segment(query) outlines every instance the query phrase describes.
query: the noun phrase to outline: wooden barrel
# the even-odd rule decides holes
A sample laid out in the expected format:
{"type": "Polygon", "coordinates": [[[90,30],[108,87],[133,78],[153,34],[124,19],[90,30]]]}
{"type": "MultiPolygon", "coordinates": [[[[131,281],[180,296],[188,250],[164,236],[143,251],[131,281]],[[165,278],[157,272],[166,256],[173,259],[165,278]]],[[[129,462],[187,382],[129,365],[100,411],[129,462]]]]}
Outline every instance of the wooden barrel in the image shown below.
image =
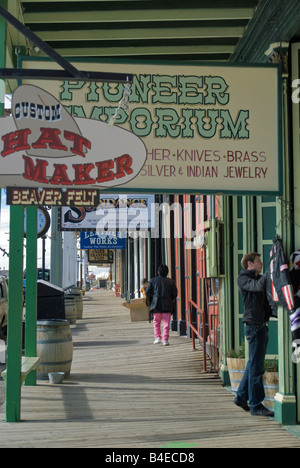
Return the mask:
{"type": "Polygon", "coordinates": [[[68,320],[71,325],[72,325],[76,324],[77,316],[77,308],[75,299],[73,295],[69,294],[65,294],[64,302],[65,308],[65,319],[68,320]]]}
{"type": "Polygon", "coordinates": [[[70,291],[70,292],[74,297],[76,303],[77,309],[77,319],[79,320],[83,318],[83,307],[82,292],[80,288],[72,288],[70,291]]]}
{"type": "Polygon", "coordinates": [[[237,392],[238,389],[243,378],[245,371],[245,359],[227,358],[228,371],[229,373],[231,383],[231,387],[232,391],[237,392]]]}
{"type": "Polygon", "coordinates": [[[67,320],[51,320],[47,321],[37,321],[37,355],[41,358],[37,370],[37,378],[40,380],[48,379],[48,373],[53,372],[64,372],[67,378],[70,374],[73,356],[73,346],[72,335],[70,325],[67,320]]]}
{"type": "Polygon", "coordinates": [[[279,377],[277,372],[266,372],[263,377],[263,382],[265,393],[265,399],[263,403],[266,408],[274,412],[274,399],[275,395],[279,392],[279,377]]]}

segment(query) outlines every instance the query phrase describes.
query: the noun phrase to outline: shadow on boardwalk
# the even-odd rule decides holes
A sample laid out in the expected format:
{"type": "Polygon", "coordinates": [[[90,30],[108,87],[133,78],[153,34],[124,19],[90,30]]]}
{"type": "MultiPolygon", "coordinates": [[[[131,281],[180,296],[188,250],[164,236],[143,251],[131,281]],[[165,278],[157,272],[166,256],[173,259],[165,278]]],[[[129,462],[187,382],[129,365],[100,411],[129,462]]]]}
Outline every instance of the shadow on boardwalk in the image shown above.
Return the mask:
{"type": "Polygon", "coordinates": [[[66,448],[81,447],[139,448],[190,447],[300,447],[300,440],[287,432],[281,425],[270,419],[254,417],[233,406],[233,396],[223,388],[218,375],[213,373],[205,374],[201,372],[201,349],[193,353],[191,341],[185,337],[180,337],[175,333],[171,334],[170,347],[154,346],[152,326],[146,322],[131,323],[128,310],[122,307],[122,300],[116,299],[111,292],[100,290],[89,292],[84,300],[84,316],[72,329],[74,348],[74,357],[71,376],[61,385],[51,385],[47,382],[38,381],[37,387],[22,387],[22,422],[18,424],[8,424],[4,422],[4,403],[0,407],[0,447],[66,448]]]}

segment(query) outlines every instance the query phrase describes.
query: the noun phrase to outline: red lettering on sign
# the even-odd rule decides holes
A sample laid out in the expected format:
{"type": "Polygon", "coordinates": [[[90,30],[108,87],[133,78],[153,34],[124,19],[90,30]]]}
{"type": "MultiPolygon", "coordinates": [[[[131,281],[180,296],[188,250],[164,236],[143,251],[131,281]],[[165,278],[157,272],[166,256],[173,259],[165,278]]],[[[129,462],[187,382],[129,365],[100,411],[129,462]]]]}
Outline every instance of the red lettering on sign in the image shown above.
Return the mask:
{"type": "Polygon", "coordinates": [[[65,185],[72,185],[72,183],[69,178],[66,171],[67,171],[68,167],[67,165],[63,164],[54,164],[54,172],[52,177],[49,182],[54,185],[60,185],[58,184],[65,185]]]}
{"type": "Polygon", "coordinates": [[[113,171],[110,170],[114,168],[114,161],[112,160],[106,160],[108,161],[98,162],[96,164],[97,169],[98,167],[98,173],[97,182],[100,183],[107,181],[115,180],[114,179],[114,175],[113,171]]]}
{"type": "Polygon", "coordinates": [[[92,163],[88,163],[86,164],[74,164],[73,167],[75,171],[75,175],[74,184],[77,185],[81,185],[94,184],[95,182],[96,181],[89,176],[89,172],[95,167],[92,163]]]}
{"type": "Polygon", "coordinates": [[[36,164],[30,157],[23,155],[25,163],[25,169],[23,175],[25,179],[44,184],[61,185],[91,185],[96,183],[94,178],[90,174],[92,170],[96,171],[98,169],[96,181],[99,183],[124,177],[133,173],[132,164],[132,157],[127,154],[114,159],[95,163],[75,164],[69,166],[65,164],[53,164],[54,168],[52,178],[49,174],[47,179],[46,169],[49,164],[47,160],[36,159],[36,164]],[[75,177],[71,180],[70,172],[73,168],[75,177]],[[111,170],[115,167],[115,171],[111,170]]]}
{"type": "MultiPolygon", "coordinates": [[[[48,148],[53,150],[68,151],[68,149],[62,142],[60,137],[61,133],[60,129],[42,127],[40,130],[41,134],[37,141],[30,146],[28,142],[28,137],[31,133],[31,129],[24,129],[15,131],[3,136],[2,139],[4,143],[4,147],[1,154],[4,157],[10,154],[21,151],[29,150],[31,147],[35,149],[46,149],[48,148]]],[[[64,131],[64,138],[74,143],[72,148],[69,149],[73,154],[85,157],[84,149],[91,149],[91,142],[82,136],[69,131],[64,131]]]]}
{"type": "Polygon", "coordinates": [[[25,129],[21,130],[17,130],[16,132],[12,132],[8,134],[3,136],[2,139],[4,143],[4,148],[1,154],[4,157],[15,152],[22,151],[29,149],[30,149],[30,146],[27,141],[28,137],[31,133],[31,129],[25,129]]]}
{"type": "Polygon", "coordinates": [[[118,179],[124,177],[125,177],[126,174],[129,175],[133,173],[133,169],[131,167],[133,161],[130,155],[126,154],[116,158],[115,157],[116,168],[116,172],[115,177],[118,179]]]}
{"type": "Polygon", "coordinates": [[[34,165],[34,162],[28,157],[24,155],[23,154],[23,158],[25,162],[25,170],[23,174],[23,176],[25,179],[34,181],[39,182],[44,184],[48,184],[48,181],[46,175],[46,167],[48,166],[48,162],[45,160],[41,160],[37,159],[36,161],[36,165],[34,165]]]}
{"type": "Polygon", "coordinates": [[[85,147],[89,149],[91,149],[91,142],[87,139],[80,135],[68,131],[64,131],[64,136],[67,140],[75,142],[74,143],[73,149],[72,147],[71,150],[73,153],[83,157],[85,157],[85,153],[83,151],[83,147],[85,147]]]}
{"type": "Polygon", "coordinates": [[[41,134],[41,135],[38,140],[34,143],[32,143],[32,147],[35,148],[47,148],[47,145],[49,145],[49,148],[57,150],[66,151],[67,151],[67,146],[63,145],[59,137],[60,133],[62,132],[58,129],[50,128],[40,128],[41,134]]]}

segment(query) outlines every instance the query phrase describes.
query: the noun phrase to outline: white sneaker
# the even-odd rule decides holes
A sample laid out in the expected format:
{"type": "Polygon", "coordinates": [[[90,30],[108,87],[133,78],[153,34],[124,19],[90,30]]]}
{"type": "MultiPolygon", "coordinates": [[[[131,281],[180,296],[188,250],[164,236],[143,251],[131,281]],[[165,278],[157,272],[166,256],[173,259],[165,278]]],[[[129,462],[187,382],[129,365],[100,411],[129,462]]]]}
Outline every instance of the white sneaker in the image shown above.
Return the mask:
{"type": "Polygon", "coordinates": [[[169,346],[169,342],[167,341],[163,341],[163,346],[169,346]]]}
{"type": "Polygon", "coordinates": [[[156,338],[154,341],[153,345],[154,343],[154,345],[157,344],[161,343],[161,338],[156,338]]]}

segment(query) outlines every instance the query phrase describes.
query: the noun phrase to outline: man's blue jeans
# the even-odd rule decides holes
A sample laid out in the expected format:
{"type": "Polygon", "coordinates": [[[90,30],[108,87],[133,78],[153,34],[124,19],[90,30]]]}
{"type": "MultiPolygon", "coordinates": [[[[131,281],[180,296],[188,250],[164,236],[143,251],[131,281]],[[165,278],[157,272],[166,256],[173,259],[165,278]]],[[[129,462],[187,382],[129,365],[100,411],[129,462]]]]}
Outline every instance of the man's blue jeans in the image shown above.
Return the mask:
{"type": "Polygon", "coordinates": [[[265,393],[263,385],[264,365],[266,351],[268,340],[268,327],[265,325],[245,325],[245,337],[249,344],[249,358],[243,379],[242,380],[237,393],[237,400],[242,403],[247,403],[248,400],[252,412],[255,408],[259,407],[265,398],[265,393]]]}

